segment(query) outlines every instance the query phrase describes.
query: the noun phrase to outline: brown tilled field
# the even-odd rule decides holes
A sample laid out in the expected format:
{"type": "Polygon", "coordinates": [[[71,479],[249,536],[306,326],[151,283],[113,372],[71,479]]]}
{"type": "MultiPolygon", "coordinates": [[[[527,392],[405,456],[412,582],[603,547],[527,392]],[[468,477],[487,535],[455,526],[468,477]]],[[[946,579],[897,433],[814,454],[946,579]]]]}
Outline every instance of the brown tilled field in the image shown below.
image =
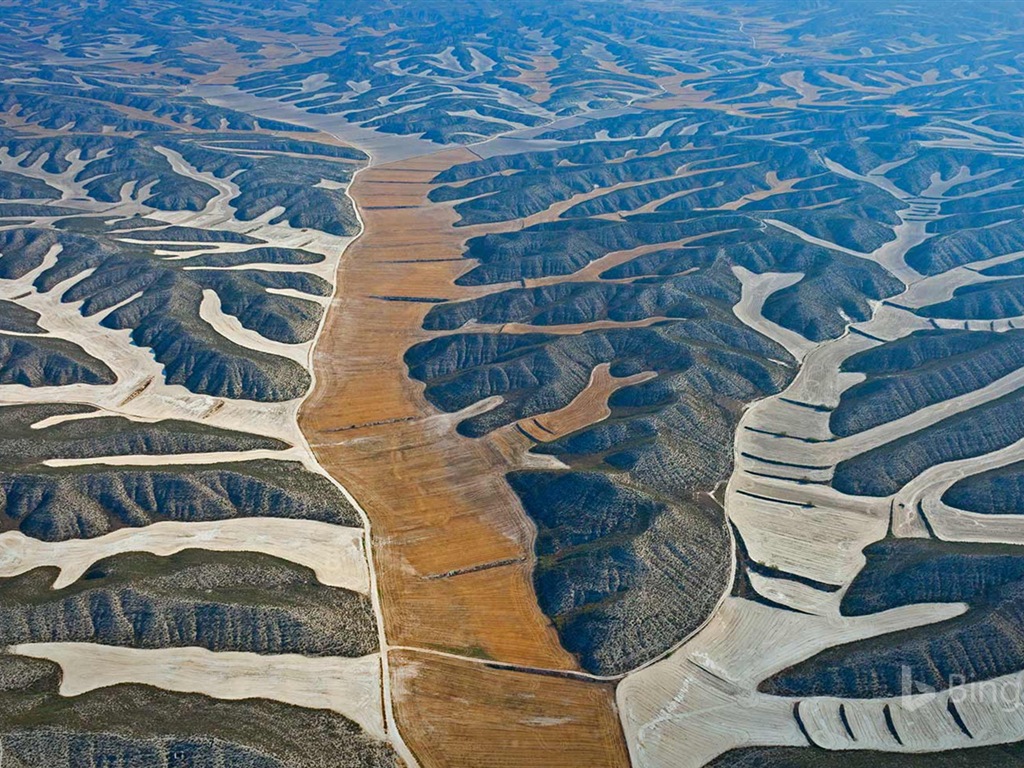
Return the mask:
{"type": "Polygon", "coordinates": [[[380,298],[469,298],[481,290],[454,286],[453,280],[470,266],[460,258],[463,240],[482,231],[479,227],[452,228],[456,216],[450,206],[428,203],[429,180],[445,167],[474,158],[467,150],[451,150],[362,171],[352,186],[366,229],[345,255],[338,276],[338,290],[315,356],[317,384],[301,415],[301,425],[320,462],[351,491],[370,517],[376,571],[389,644],[468,656],[482,661],[459,661],[432,654],[417,654],[414,676],[398,667],[405,692],[397,706],[403,735],[426,765],[579,765],[581,748],[592,751],[585,764],[598,766],[626,764],[610,686],[538,674],[490,669],[483,660],[560,670],[578,670],[576,660],[561,647],[553,627],[538,607],[532,584],[534,530],[504,478],[512,454],[527,448],[501,430],[482,440],[457,436],[454,416],[440,413],[423,398],[422,385],[408,378],[402,356],[411,345],[430,336],[420,326],[431,303],[380,298]],[[529,717],[515,714],[529,702],[529,717]],[[586,739],[607,739],[582,748],[586,739]],[[569,731],[583,728],[585,739],[569,731]]]}
{"type": "Polygon", "coordinates": [[[609,371],[610,367],[607,363],[599,365],[593,370],[590,381],[586,389],[564,408],[520,421],[518,426],[539,442],[548,442],[570,434],[607,418],[611,412],[608,402],[609,397],[620,388],[654,378],[657,374],[651,371],[644,372],[626,377],[614,378],[609,371]]]}
{"type": "Polygon", "coordinates": [[[496,670],[458,660],[408,652],[392,652],[391,665],[396,715],[404,738],[423,765],[450,768],[552,768],[556,766],[598,768],[625,768],[629,763],[610,683],[588,682],[507,670],[496,670]]]}
{"type": "Polygon", "coordinates": [[[373,523],[375,554],[390,642],[539,666],[575,669],[574,660],[560,647],[553,629],[536,604],[531,585],[532,529],[503,477],[505,469],[498,447],[490,441],[463,438],[454,433],[454,417],[438,413],[422,396],[422,385],[408,379],[402,356],[410,345],[429,336],[419,327],[430,303],[389,300],[375,297],[452,297],[472,291],[452,285],[467,263],[436,260],[458,257],[468,230],[452,231],[450,207],[424,204],[430,178],[445,166],[468,159],[468,153],[456,150],[362,172],[351,190],[359,203],[367,231],[347,252],[339,274],[339,291],[317,352],[318,387],[303,410],[302,426],[320,461],[344,483],[365,508],[373,523]]]}

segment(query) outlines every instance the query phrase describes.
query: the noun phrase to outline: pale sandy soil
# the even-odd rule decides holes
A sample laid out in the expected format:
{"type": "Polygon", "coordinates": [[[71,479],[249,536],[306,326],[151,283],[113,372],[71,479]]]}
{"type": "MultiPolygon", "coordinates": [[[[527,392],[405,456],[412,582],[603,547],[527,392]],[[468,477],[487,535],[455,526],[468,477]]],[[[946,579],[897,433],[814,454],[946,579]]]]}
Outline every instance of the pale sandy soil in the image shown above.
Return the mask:
{"type": "Polygon", "coordinates": [[[784,347],[799,362],[816,345],[801,335],[764,318],[762,311],[765,302],[774,293],[799,282],[804,278],[804,273],[755,273],[740,266],[733,266],[732,271],[741,284],[741,299],[733,308],[734,314],[745,324],[784,347]]]}
{"type": "Polygon", "coordinates": [[[304,364],[308,358],[312,342],[293,344],[287,344],[270,340],[255,331],[245,328],[237,318],[223,312],[218,294],[214,291],[205,288],[200,309],[200,317],[227,340],[243,347],[273,354],[304,364]]]}
{"type": "Polygon", "coordinates": [[[212,652],[202,648],[134,649],[87,643],[38,643],[12,646],[8,649],[13,654],[55,661],[62,667],[61,695],[71,697],[100,688],[127,683],[155,686],[165,690],[204,694],[213,698],[232,700],[262,698],[307,708],[331,710],[357,723],[373,737],[386,739],[381,707],[380,657],[375,654],[358,658],[319,658],[294,655],[265,655],[235,652],[212,652]]]}
{"type": "Polygon", "coordinates": [[[307,520],[268,518],[241,518],[219,521],[186,523],[173,521],[164,521],[140,528],[122,528],[94,539],[75,539],[58,542],[44,542],[11,530],[0,535],[0,577],[10,577],[41,567],[57,567],[60,571],[52,589],[59,590],[77,581],[92,564],[102,559],[127,552],[147,552],[164,557],[187,549],[258,552],[280,558],[312,569],[321,583],[366,594],[369,590],[369,577],[363,549],[363,530],[307,520]]]}
{"type": "Polygon", "coordinates": [[[301,461],[309,459],[303,450],[297,447],[280,450],[260,449],[256,450],[173,454],[138,454],[84,457],[80,458],[58,458],[43,460],[42,465],[50,467],[78,467],[99,464],[107,466],[163,466],[224,463],[245,460],[278,460],[301,461]]]}
{"type": "MultiPolygon", "coordinates": [[[[669,658],[627,677],[618,687],[617,698],[623,718],[634,768],[699,768],[724,751],[744,746],[803,746],[808,744],[792,714],[795,700],[756,693],[756,684],[763,678],[832,645],[948,618],[964,611],[961,605],[916,605],[868,617],[847,620],[834,616],[810,616],[776,610],[748,600],[727,598],[709,625],[693,640],[669,658]]],[[[860,740],[861,748],[885,748],[882,742],[893,743],[887,732],[877,741],[860,740]]],[[[838,718],[822,729],[834,735],[843,729],[838,718]]],[[[881,716],[881,702],[872,702],[874,715],[881,716]]],[[[800,706],[818,705],[818,699],[808,699],[800,706]]]]}

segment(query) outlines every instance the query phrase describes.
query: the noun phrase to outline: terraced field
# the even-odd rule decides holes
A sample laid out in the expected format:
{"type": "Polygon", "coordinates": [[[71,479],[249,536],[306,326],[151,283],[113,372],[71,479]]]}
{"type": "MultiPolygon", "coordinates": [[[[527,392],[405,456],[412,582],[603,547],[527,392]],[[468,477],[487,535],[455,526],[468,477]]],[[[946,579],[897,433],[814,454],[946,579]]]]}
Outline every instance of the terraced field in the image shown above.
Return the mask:
{"type": "Polygon", "coordinates": [[[1022,761],[1024,708],[1008,698],[1024,677],[1024,186],[1024,127],[1019,118],[1024,72],[1024,17],[1012,1],[658,3],[651,2],[316,3],[0,1],[0,764],[36,768],[413,766],[462,768],[1011,765],[1022,761]]]}

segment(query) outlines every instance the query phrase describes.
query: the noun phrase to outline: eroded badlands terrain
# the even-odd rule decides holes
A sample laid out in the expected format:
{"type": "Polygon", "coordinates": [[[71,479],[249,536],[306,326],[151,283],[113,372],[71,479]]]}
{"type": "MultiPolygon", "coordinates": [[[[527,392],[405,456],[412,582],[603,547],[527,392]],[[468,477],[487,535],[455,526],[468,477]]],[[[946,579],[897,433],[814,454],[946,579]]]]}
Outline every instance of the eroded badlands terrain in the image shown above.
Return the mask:
{"type": "Polygon", "coordinates": [[[1024,682],[1024,86],[1024,18],[1015,2],[670,2],[258,3],[0,1],[0,743],[5,767],[602,766],[656,768],[1003,766],[1024,761],[1024,702],[1006,697],[1024,682]]]}

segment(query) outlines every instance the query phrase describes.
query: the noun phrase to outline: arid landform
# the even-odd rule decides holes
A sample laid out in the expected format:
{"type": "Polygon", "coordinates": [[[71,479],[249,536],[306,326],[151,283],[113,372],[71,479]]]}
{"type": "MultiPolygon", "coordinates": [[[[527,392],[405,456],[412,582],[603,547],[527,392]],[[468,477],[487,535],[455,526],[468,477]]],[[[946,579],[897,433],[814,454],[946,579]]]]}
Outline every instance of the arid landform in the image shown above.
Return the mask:
{"type": "Polygon", "coordinates": [[[260,0],[243,6],[204,0],[0,0],[0,763],[6,768],[326,768],[330,767],[941,768],[1024,764],[1024,681],[1024,11],[1015,1],[847,0],[689,2],[260,0]]]}

